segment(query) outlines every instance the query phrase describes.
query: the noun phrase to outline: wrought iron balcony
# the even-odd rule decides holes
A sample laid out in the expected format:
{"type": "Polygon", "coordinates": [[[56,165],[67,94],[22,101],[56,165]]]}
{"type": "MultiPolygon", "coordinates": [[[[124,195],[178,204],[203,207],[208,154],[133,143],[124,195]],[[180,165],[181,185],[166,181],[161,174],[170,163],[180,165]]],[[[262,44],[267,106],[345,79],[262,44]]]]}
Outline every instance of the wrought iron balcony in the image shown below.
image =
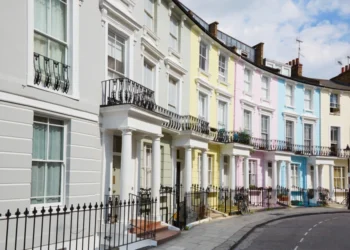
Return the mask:
{"type": "Polygon", "coordinates": [[[34,52],[33,58],[34,68],[34,84],[43,86],[43,87],[51,89],[58,91],[60,90],[64,93],[68,93],[70,86],[69,78],[68,73],[69,66],[34,52]]]}
{"type": "Polygon", "coordinates": [[[180,131],[182,127],[182,116],[176,113],[166,109],[157,105],[156,106],[155,111],[159,113],[169,117],[169,122],[164,123],[163,126],[170,129],[180,131]]]}
{"type": "Polygon", "coordinates": [[[216,136],[214,137],[214,141],[224,143],[238,143],[247,145],[251,145],[252,143],[252,138],[250,134],[246,132],[242,131],[226,131],[223,129],[220,130],[216,132],[216,136]]]}
{"type": "Polygon", "coordinates": [[[132,104],[143,108],[151,111],[155,111],[156,106],[155,102],[155,98],[154,91],[151,90],[138,83],[127,78],[118,78],[102,81],[102,106],[108,106],[128,104],[132,104]]]}

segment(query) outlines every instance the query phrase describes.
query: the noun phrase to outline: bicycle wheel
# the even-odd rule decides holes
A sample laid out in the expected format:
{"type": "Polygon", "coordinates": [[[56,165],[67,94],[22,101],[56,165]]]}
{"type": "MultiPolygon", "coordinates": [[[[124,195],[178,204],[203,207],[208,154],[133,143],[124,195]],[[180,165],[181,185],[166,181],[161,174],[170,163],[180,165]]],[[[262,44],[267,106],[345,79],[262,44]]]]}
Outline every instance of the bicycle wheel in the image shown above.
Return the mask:
{"type": "Polygon", "coordinates": [[[242,205],[242,210],[241,211],[242,215],[244,215],[248,213],[248,206],[246,202],[243,202],[242,205]]]}

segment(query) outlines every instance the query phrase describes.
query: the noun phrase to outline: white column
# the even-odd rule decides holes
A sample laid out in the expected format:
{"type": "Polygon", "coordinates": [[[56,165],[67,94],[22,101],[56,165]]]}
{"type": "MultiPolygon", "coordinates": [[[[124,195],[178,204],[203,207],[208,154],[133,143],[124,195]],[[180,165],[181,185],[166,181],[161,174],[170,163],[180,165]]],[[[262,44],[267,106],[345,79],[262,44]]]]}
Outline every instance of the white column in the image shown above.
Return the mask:
{"type": "Polygon", "coordinates": [[[277,162],[275,159],[272,163],[272,189],[276,189],[278,184],[277,183],[277,162]]]}
{"type": "Polygon", "coordinates": [[[231,155],[230,166],[230,183],[229,185],[230,189],[235,189],[236,185],[236,166],[235,155],[231,155]]]}
{"type": "Polygon", "coordinates": [[[173,146],[174,147],[170,147],[172,148],[171,160],[172,159],[172,187],[175,187],[175,184],[179,184],[177,183],[176,182],[176,178],[177,172],[176,174],[177,168],[177,148],[173,146]]]}
{"type": "Polygon", "coordinates": [[[220,175],[219,179],[220,177],[219,187],[222,187],[224,184],[224,155],[222,154],[220,154],[220,175]]]}
{"type": "Polygon", "coordinates": [[[319,173],[318,175],[319,177],[318,182],[318,186],[321,187],[323,187],[323,165],[319,165],[319,171],[318,169],[319,173]]]}
{"type": "Polygon", "coordinates": [[[160,195],[161,173],[161,155],[160,140],[160,136],[155,136],[152,141],[152,176],[151,180],[152,180],[151,188],[151,192],[152,198],[157,199],[156,207],[156,211],[155,212],[157,216],[157,221],[160,214],[159,206],[160,202],[160,195]]]}
{"type": "Polygon", "coordinates": [[[135,182],[137,186],[136,186],[134,190],[134,194],[138,194],[139,190],[140,192],[141,182],[141,176],[142,158],[142,148],[141,137],[138,137],[136,141],[136,145],[137,163],[137,170],[135,174],[136,181],[135,182]]]}
{"type": "Polygon", "coordinates": [[[132,191],[132,183],[133,182],[129,181],[133,179],[132,172],[132,130],[127,128],[123,130],[122,131],[122,151],[121,160],[120,181],[120,198],[123,202],[123,200],[127,200],[129,199],[129,195],[132,191]]]}
{"type": "Polygon", "coordinates": [[[202,153],[202,161],[201,178],[201,187],[205,188],[204,189],[208,188],[208,161],[207,150],[203,150],[202,153]]]}
{"type": "Polygon", "coordinates": [[[244,188],[249,188],[249,159],[250,158],[246,157],[244,159],[244,167],[243,165],[244,169],[244,188]]]}
{"type": "MultiPolygon", "coordinates": [[[[102,200],[104,204],[107,200],[107,196],[112,195],[112,191],[113,185],[112,181],[113,171],[113,133],[107,130],[104,130],[102,140],[103,138],[103,153],[104,151],[103,160],[103,165],[102,188],[102,193],[103,195],[102,200]]],[[[120,180],[116,180],[117,183],[120,180]]]]}
{"type": "Polygon", "coordinates": [[[329,196],[330,198],[334,199],[334,167],[333,165],[329,165],[329,191],[330,191],[329,196]]]}
{"type": "Polygon", "coordinates": [[[319,185],[319,175],[318,171],[319,171],[318,165],[315,165],[314,168],[314,188],[313,186],[314,192],[314,198],[316,202],[318,199],[318,194],[317,189],[319,185]]]}
{"type": "Polygon", "coordinates": [[[291,205],[291,191],[292,187],[291,178],[291,163],[288,161],[284,162],[286,163],[286,188],[289,190],[288,195],[288,204],[291,205]]]}
{"type": "Polygon", "coordinates": [[[184,191],[186,192],[190,192],[191,188],[192,180],[192,148],[190,147],[186,147],[185,150],[185,161],[184,178],[184,191]]]}
{"type": "Polygon", "coordinates": [[[277,184],[279,186],[283,185],[282,184],[282,165],[283,161],[278,161],[277,164],[277,177],[278,175],[277,184]]]}

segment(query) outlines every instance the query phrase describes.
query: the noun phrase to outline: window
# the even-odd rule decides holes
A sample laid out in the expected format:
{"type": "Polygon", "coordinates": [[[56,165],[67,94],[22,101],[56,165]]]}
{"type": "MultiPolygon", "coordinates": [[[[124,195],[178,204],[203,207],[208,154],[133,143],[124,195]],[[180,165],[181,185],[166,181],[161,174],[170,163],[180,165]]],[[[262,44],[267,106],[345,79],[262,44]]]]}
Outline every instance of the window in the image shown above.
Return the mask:
{"type": "Polygon", "coordinates": [[[286,137],[287,147],[290,147],[294,142],[294,123],[291,121],[286,121],[286,137]]]}
{"type": "MultiPolygon", "coordinates": [[[[198,183],[199,187],[202,187],[201,182],[201,177],[202,161],[202,155],[203,154],[199,153],[198,154],[197,163],[198,161],[197,169],[198,183]]],[[[206,188],[205,186],[204,188],[206,188]]]]}
{"type": "Polygon", "coordinates": [[[267,77],[263,76],[262,79],[262,84],[261,88],[262,92],[262,99],[265,100],[269,100],[269,82],[267,77]]]}
{"type": "Polygon", "coordinates": [[[144,22],[147,28],[151,30],[151,31],[155,31],[155,26],[154,22],[155,16],[155,7],[154,0],[145,0],[144,20],[144,22]]]}
{"type": "Polygon", "coordinates": [[[202,71],[207,71],[208,69],[207,64],[208,66],[208,47],[204,42],[200,42],[200,48],[199,65],[200,69],[204,70],[202,71]]]}
{"type": "Polygon", "coordinates": [[[203,94],[204,93],[199,93],[199,101],[198,108],[199,112],[198,113],[199,119],[207,120],[207,95],[203,94]]]}
{"type": "Polygon", "coordinates": [[[171,17],[170,20],[170,46],[174,51],[178,52],[179,50],[179,36],[178,38],[179,32],[179,22],[173,17],[171,17]]]}
{"type": "Polygon", "coordinates": [[[225,155],[224,158],[224,177],[223,179],[224,185],[222,186],[227,187],[229,186],[229,176],[230,178],[229,169],[229,156],[225,155]]]}
{"type": "Polygon", "coordinates": [[[339,103],[338,94],[331,93],[330,98],[330,112],[332,113],[336,113],[340,111],[340,107],[339,103]]]}
{"type": "Polygon", "coordinates": [[[291,183],[292,187],[298,187],[299,185],[299,165],[295,164],[291,164],[291,183]]]}
{"type": "Polygon", "coordinates": [[[305,89],[304,98],[304,109],[308,110],[312,110],[312,91],[309,89],[305,89]]]}
{"type": "Polygon", "coordinates": [[[251,92],[251,77],[252,75],[250,70],[248,69],[244,69],[244,87],[245,85],[244,89],[245,93],[246,93],[250,94],[251,92]]]}
{"type": "Polygon", "coordinates": [[[67,0],[35,0],[34,7],[34,52],[42,55],[54,60],[62,63],[67,64],[67,52],[68,48],[67,39],[67,0]]]}
{"type": "Polygon", "coordinates": [[[213,157],[209,155],[208,156],[208,185],[213,185],[213,164],[212,160],[213,162],[213,157]]]}
{"type": "Polygon", "coordinates": [[[312,142],[313,135],[312,126],[311,124],[304,124],[304,144],[305,148],[310,150],[313,143],[312,142]]]}
{"type": "Polygon", "coordinates": [[[290,107],[293,107],[294,101],[294,99],[293,86],[289,84],[287,84],[286,87],[286,105],[290,107]]]}
{"type": "Polygon", "coordinates": [[[121,37],[121,36],[110,30],[108,32],[108,71],[109,77],[114,78],[116,78],[124,76],[125,72],[125,39],[121,37]]]}
{"type": "Polygon", "coordinates": [[[33,129],[32,164],[31,187],[31,204],[35,204],[58,203],[62,202],[63,177],[64,149],[64,125],[63,121],[42,117],[35,116],[34,119],[33,129]]]}
{"type": "Polygon", "coordinates": [[[334,166],[334,187],[337,189],[344,189],[345,187],[345,168],[343,167],[338,167],[334,166]]]}
{"type": "Polygon", "coordinates": [[[227,113],[227,103],[220,101],[218,103],[218,129],[226,129],[227,127],[226,121],[227,113]]]}
{"type": "Polygon", "coordinates": [[[169,81],[168,98],[168,109],[171,111],[176,113],[177,112],[178,100],[178,94],[177,83],[174,79],[170,78],[169,77],[169,81]]]}
{"type": "Polygon", "coordinates": [[[267,144],[267,142],[269,139],[269,133],[270,117],[268,116],[262,115],[261,118],[261,137],[267,144]]]}
{"type": "Polygon", "coordinates": [[[257,162],[254,160],[249,160],[249,186],[255,186],[256,188],[257,184],[257,162]]]}
{"type": "Polygon", "coordinates": [[[339,128],[337,127],[331,127],[331,136],[330,134],[331,140],[331,150],[334,154],[335,153],[338,151],[339,145],[339,128]]]}
{"type": "Polygon", "coordinates": [[[144,86],[152,90],[153,90],[154,86],[154,67],[146,61],[144,61],[144,86]]]}
{"type": "Polygon", "coordinates": [[[244,129],[247,133],[251,134],[251,111],[244,110],[244,129]]]}
{"type": "Polygon", "coordinates": [[[219,80],[225,82],[226,82],[226,58],[225,56],[220,54],[219,59],[219,80]]]}

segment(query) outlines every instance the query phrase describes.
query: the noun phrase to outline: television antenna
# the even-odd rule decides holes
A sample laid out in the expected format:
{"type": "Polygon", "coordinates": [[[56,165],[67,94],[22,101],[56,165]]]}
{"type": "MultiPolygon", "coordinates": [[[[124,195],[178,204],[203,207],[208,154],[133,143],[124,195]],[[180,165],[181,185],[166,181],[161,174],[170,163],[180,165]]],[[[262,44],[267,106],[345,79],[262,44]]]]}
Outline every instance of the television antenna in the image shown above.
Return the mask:
{"type": "Polygon", "coordinates": [[[298,59],[300,59],[300,56],[304,56],[301,54],[301,43],[303,43],[303,41],[298,38],[296,38],[296,42],[298,43],[298,59]]]}
{"type": "Polygon", "coordinates": [[[348,65],[350,65],[350,56],[347,56],[348,61],[348,65]]]}

